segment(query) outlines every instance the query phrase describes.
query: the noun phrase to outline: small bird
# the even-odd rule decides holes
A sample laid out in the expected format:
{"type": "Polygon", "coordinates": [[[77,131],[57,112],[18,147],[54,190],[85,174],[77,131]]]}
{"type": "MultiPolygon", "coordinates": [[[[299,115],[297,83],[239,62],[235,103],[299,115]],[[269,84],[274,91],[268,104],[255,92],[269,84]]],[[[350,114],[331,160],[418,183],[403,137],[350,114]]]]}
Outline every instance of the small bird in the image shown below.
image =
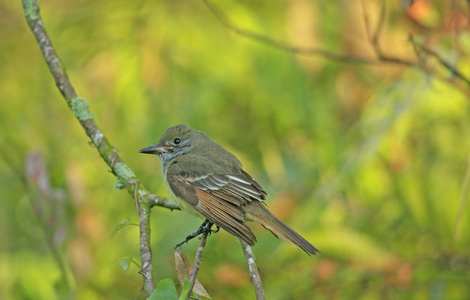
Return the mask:
{"type": "Polygon", "coordinates": [[[203,131],[195,130],[184,124],[180,124],[170,128],[164,133],[159,142],[155,145],[141,149],[140,153],[154,154],[158,156],[162,164],[162,173],[165,186],[170,196],[183,210],[206,220],[196,233],[187,237],[186,241],[200,233],[209,225],[209,231],[213,223],[251,246],[257,242],[256,237],[246,224],[247,221],[255,221],[262,225],[276,236],[280,237],[295,247],[301,249],[310,255],[320,253],[315,247],[270,212],[264,202],[267,194],[263,189],[249,174],[244,171],[240,162],[235,156],[213,141],[203,131]]]}

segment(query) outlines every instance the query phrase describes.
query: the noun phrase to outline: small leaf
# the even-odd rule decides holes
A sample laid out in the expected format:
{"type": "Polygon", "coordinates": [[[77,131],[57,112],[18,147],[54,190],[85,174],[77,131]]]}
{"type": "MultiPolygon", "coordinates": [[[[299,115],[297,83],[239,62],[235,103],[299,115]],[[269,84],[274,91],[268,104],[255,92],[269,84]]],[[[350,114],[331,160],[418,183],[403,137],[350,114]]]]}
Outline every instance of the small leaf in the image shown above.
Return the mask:
{"type": "Polygon", "coordinates": [[[129,267],[131,263],[132,259],[131,257],[125,257],[121,259],[120,264],[121,268],[127,273],[128,273],[129,267]]]}
{"type": "Polygon", "coordinates": [[[181,251],[175,251],[175,261],[176,273],[179,281],[181,285],[184,285],[185,281],[190,279],[190,278],[192,267],[184,253],[180,250],[181,251]]]}
{"type": "MultiPolygon", "coordinates": [[[[192,270],[192,266],[184,253],[180,250],[181,251],[175,251],[175,263],[177,276],[180,283],[183,287],[190,278],[192,270]]],[[[194,286],[192,291],[198,295],[211,299],[211,298],[203,286],[196,277],[194,286]]],[[[184,292],[184,287],[182,292],[184,292]]]]}
{"type": "Polygon", "coordinates": [[[178,300],[178,294],[174,283],[172,279],[171,278],[167,278],[162,280],[157,284],[157,286],[148,299],[151,300],[178,300]]]}
{"type": "Polygon", "coordinates": [[[123,219],[122,219],[116,227],[116,232],[123,229],[124,228],[130,225],[130,220],[129,218],[125,218],[123,219]]]}
{"type": "Polygon", "coordinates": [[[192,292],[196,293],[197,295],[202,296],[207,298],[212,299],[207,292],[203,286],[199,281],[197,278],[196,279],[192,292]]]}
{"type": "Polygon", "coordinates": [[[184,283],[179,299],[180,300],[184,300],[186,299],[189,292],[190,286],[191,284],[189,280],[185,280],[184,283]]]}

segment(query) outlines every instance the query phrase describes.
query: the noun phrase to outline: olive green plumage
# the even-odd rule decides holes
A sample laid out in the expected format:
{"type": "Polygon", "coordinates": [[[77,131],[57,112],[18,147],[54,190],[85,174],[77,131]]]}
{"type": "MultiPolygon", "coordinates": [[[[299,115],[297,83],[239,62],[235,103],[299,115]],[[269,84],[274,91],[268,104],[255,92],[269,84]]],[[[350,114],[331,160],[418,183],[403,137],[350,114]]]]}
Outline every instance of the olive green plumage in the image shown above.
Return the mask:
{"type": "Polygon", "coordinates": [[[195,130],[184,124],[180,124],[169,128],[163,135],[157,145],[144,148],[139,152],[158,155],[162,163],[164,183],[172,199],[179,204],[181,209],[199,217],[207,219],[233,235],[253,246],[256,242],[256,238],[245,222],[250,221],[255,221],[261,224],[275,235],[282,238],[292,245],[310,254],[320,253],[317,249],[297,233],[272,214],[263,203],[267,194],[262,188],[249,174],[244,171],[240,162],[235,156],[213,141],[202,131],[195,130]]]}

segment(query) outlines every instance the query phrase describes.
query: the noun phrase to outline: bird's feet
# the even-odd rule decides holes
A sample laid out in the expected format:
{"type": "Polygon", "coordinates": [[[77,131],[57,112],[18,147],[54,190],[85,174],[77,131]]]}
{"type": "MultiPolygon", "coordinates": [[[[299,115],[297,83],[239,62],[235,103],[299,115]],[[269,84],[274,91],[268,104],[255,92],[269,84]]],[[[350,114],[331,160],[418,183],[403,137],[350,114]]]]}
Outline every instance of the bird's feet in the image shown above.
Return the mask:
{"type": "Polygon", "coordinates": [[[213,230],[211,229],[214,224],[212,223],[207,219],[206,219],[197,230],[197,231],[187,236],[185,240],[175,246],[175,249],[182,246],[184,244],[188,242],[192,239],[206,232],[210,235],[211,233],[215,233],[219,231],[220,229],[220,227],[216,225],[217,229],[215,230],[213,230]]]}

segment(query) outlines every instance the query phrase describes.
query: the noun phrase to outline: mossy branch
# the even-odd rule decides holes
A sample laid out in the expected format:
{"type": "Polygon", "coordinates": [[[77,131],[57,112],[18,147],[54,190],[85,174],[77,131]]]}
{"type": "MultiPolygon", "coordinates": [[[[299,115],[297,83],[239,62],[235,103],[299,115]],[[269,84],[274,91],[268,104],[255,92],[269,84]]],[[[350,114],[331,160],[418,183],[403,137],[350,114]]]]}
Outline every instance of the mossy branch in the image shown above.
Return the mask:
{"type": "MultiPolygon", "coordinates": [[[[87,104],[87,100],[78,96],[66,73],[65,69],[57,55],[47,34],[43,25],[39,11],[37,0],[22,0],[26,19],[28,24],[36,39],[57,86],[70,109],[87,134],[98,151],[101,157],[110,168],[112,172],[118,179],[117,188],[125,188],[133,197],[136,184],[136,177],[134,173],[122,160],[119,156],[117,148],[111,145],[106,137],[96,124],[87,104]]],[[[179,209],[179,207],[174,203],[170,199],[156,196],[150,193],[143,185],[139,185],[139,195],[144,198],[141,200],[153,206],[159,206],[171,209],[179,209]]]]}
{"type": "Polygon", "coordinates": [[[64,99],[76,118],[83,128],[102,158],[117,178],[115,189],[126,189],[132,197],[137,194],[137,201],[140,207],[139,212],[141,244],[141,253],[142,265],[146,267],[144,276],[144,287],[148,296],[152,291],[150,282],[151,278],[151,265],[150,232],[149,222],[150,216],[149,212],[151,207],[159,206],[171,209],[179,209],[179,207],[168,198],[159,197],[150,193],[144,186],[138,184],[138,180],[135,174],[122,160],[119,156],[118,149],[110,144],[106,137],[96,124],[92,114],[89,109],[86,99],[79,97],[76,92],[66,73],[65,69],[55,51],[44,27],[39,10],[39,6],[37,0],[22,0],[26,20],[32,32],[35,37],[56,84],[64,99]]]}

